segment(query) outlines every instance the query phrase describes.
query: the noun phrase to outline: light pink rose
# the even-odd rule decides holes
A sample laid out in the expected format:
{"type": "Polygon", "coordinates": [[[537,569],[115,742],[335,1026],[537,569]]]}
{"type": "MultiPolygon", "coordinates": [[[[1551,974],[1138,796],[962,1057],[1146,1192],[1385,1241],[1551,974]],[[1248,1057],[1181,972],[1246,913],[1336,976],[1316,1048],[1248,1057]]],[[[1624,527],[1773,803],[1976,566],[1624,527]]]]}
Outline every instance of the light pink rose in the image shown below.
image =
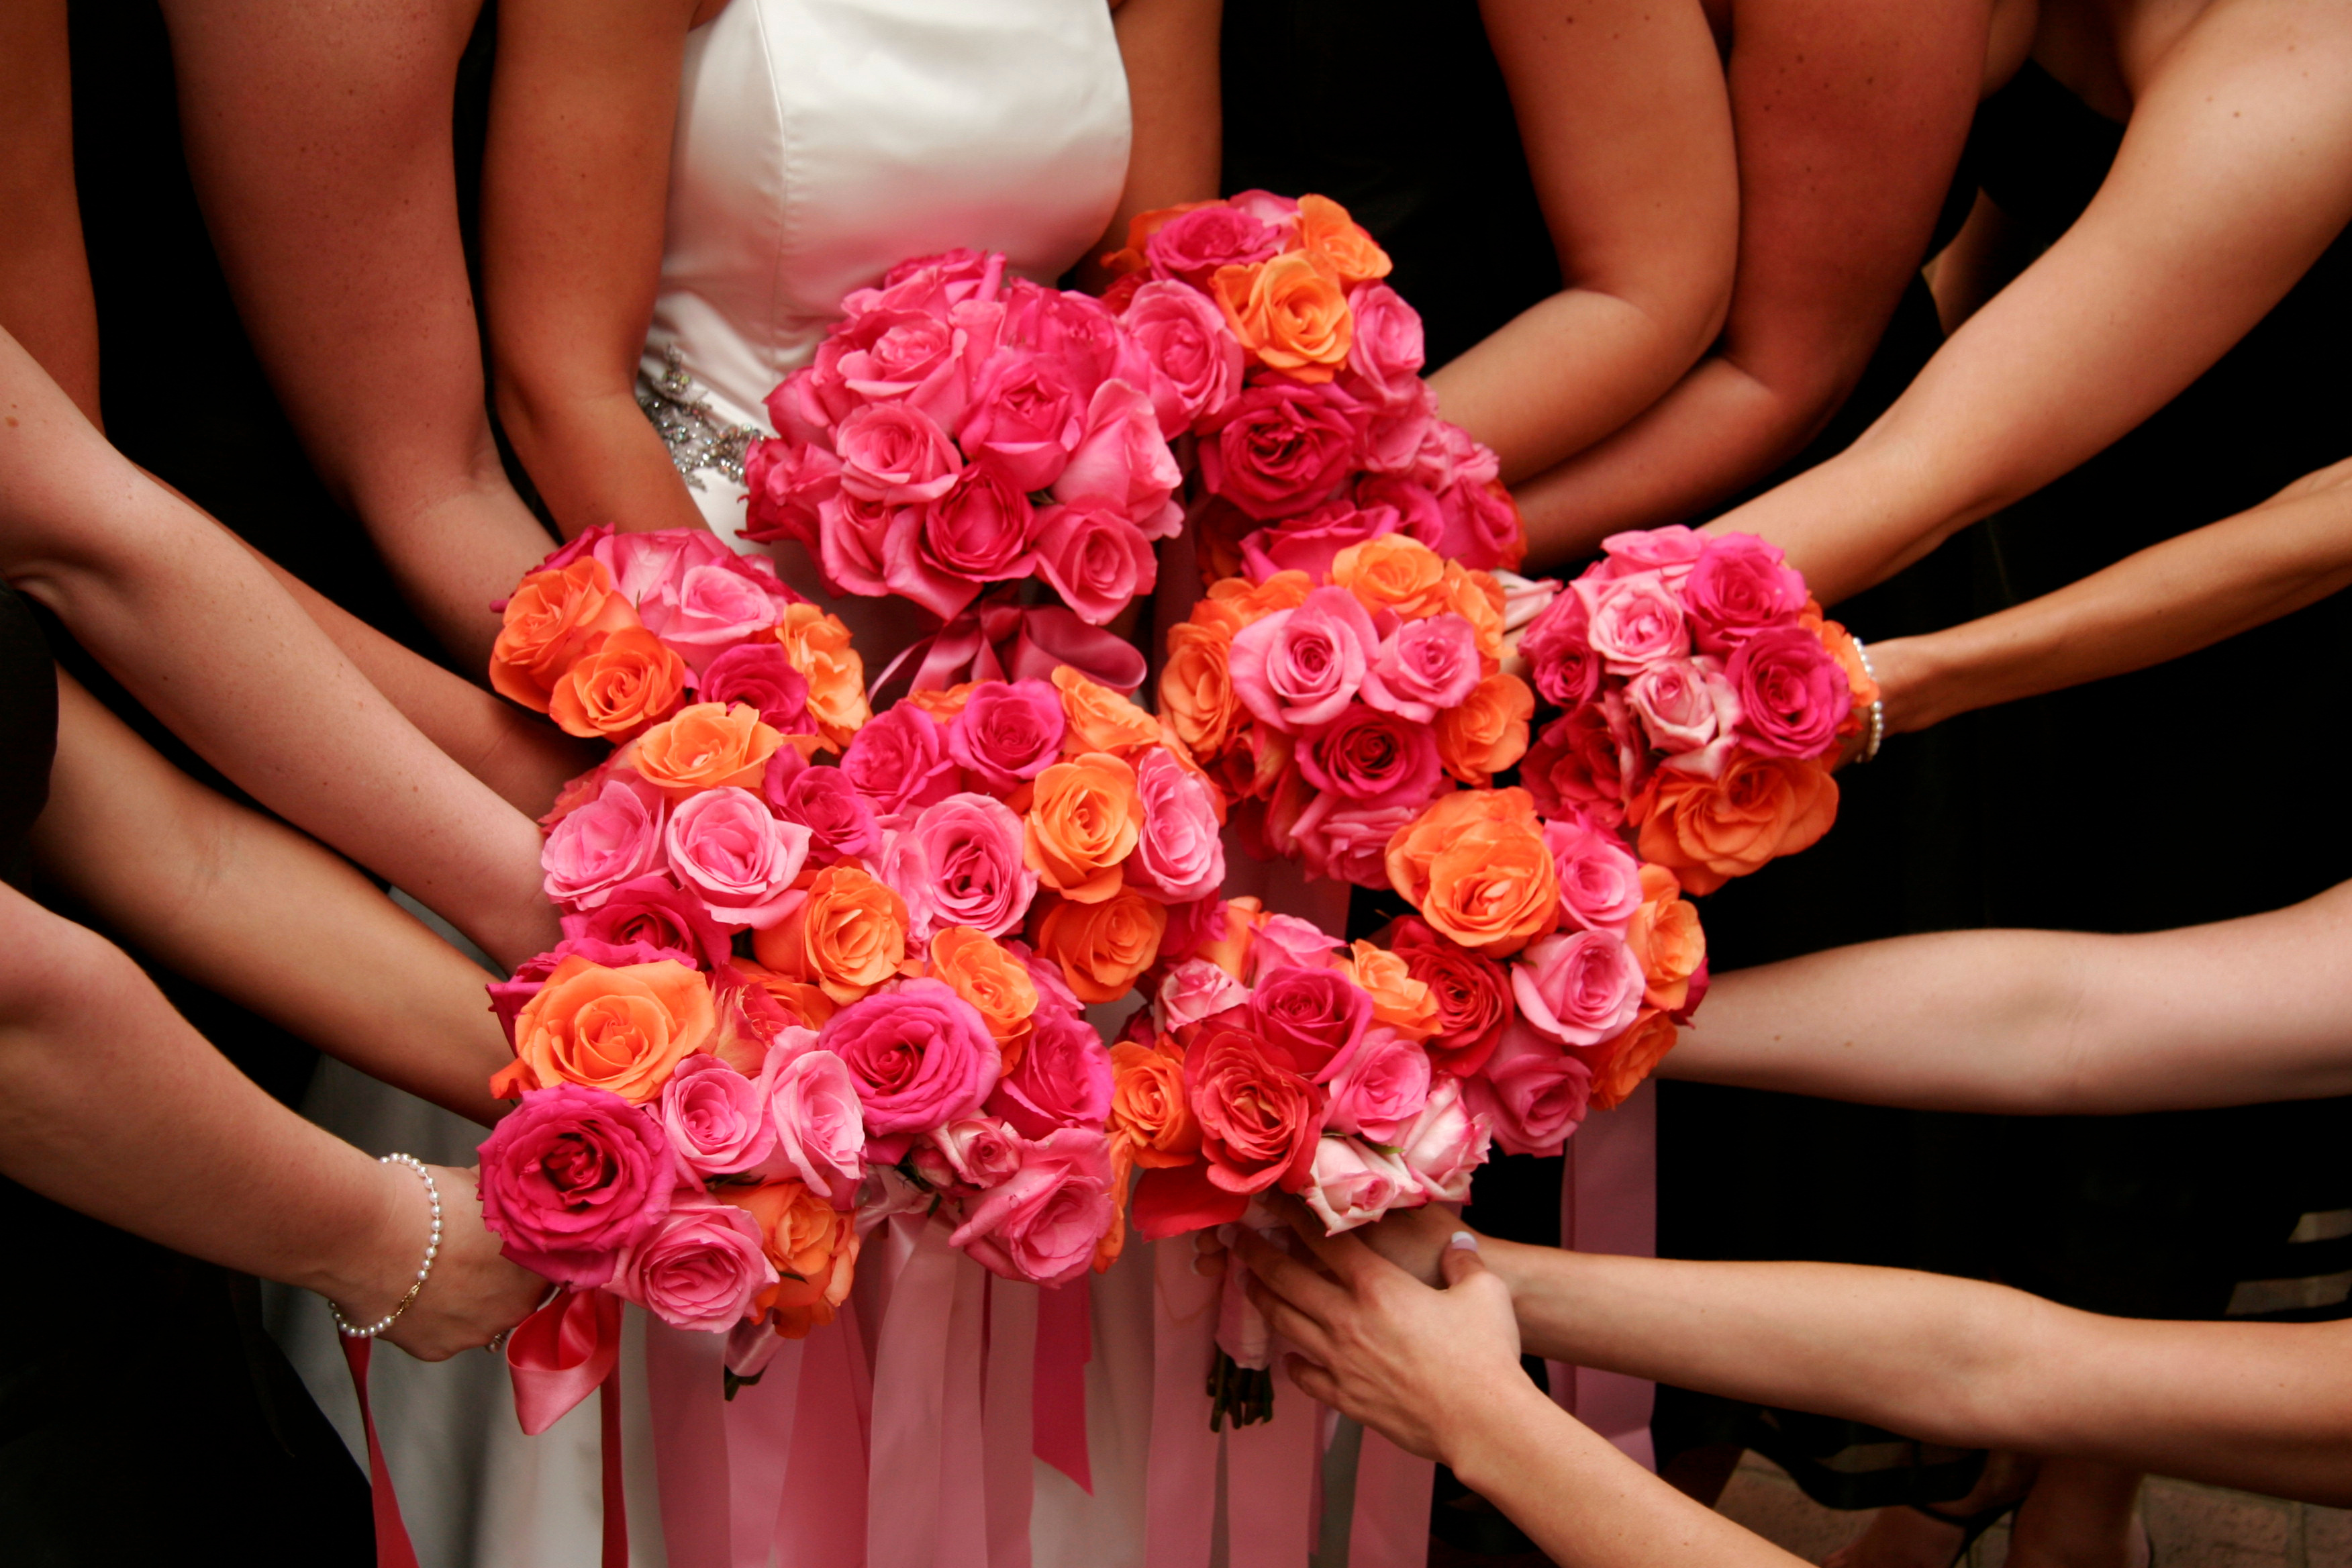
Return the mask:
{"type": "Polygon", "coordinates": [[[1002,1278],[1056,1285],[1078,1277],[1090,1267],[1097,1245],[1108,1229],[1115,1215],[1107,1139],[1100,1131],[1064,1127],[1043,1140],[1024,1144],[1019,1169],[970,1205],[963,1223],[950,1235],[950,1242],[1002,1278]]]}
{"type": "Polygon", "coordinates": [[[975,793],[961,793],[923,808],[908,827],[893,836],[883,858],[880,877],[908,904],[909,944],[926,943],[939,930],[963,925],[997,938],[1017,930],[1034,900],[1039,876],[1024,863],[1022,820],[998,800],[975,793]]]}
{"type": "Polygon", "coordinates": [[[1786,565],[1782,551],[1756,535],[1733,533],[1709,539],[1690,571],[1682,591],[1685,609],[1700,649],[1727,656],[1750,635],[1775,627],[1794,627],[1808,598],[1802,574],[1786,565]]]}
{"type": "Polygon", "coordinates": [[[1074,613],[1092,626],[1105,626],[1156,584],[1156,556],[1147,537],[1124,512],[1099,502],[1046,508],[1037,514],[1034,558],[1038,573],[1074,613]]]}
{"type": "Polygon", "coordinates": [[[1437,502],[1445,525],[1436,548],[1443,556],[1474,571],[1517,565],[1524,554],[1524,522],[1507,489],[1492,477],[1474,481],[1465,477],[1437,494],[1437,502]]]}
{"type": "Polygon", "coordinates": [[[1644,898],[1640,880],[1640,864],[1619,839],[1577,816],[1563,816],[1546,821],[1543,833],[1558,867],[1563,915],[1578,926],[1622,937],[1644,898]]]}
{"type": "Polygon", "coordinates": [[[662,867],[665,808],[662,794],[627,770],[617,770],[606,776],[595,799],[568,814],[549,835],[541,848],[546,897],[568,911],[596,909],[621,885],[662,867]]]}
{"type": "Polygon", "coordinates": [[[1451,611],[1417,620],[1402,622],[1383,638],[1364,679],[1360,693],[1367,703],[1423,725],[1433,722],[1440,712],[1460,705],[1475,687],[1482,674],[1475,631],[1465,617],[1451,611]]]}
{"type": "Polygon", "coordinates": [[[1459,482],[1481,484],[1498,477],[1499,466],[1495,454],[1459,427],[1441,418],[1433,418],[1425,427],[1423,446],[1408,474],[1433,492],[1440,494],[1459,482]]]}
{"type": "Polygon", "coordinates": [[[1288,838],[1304,865],[1316,876],[1377,889],[1390,886],[1384,853],[1390,838],[1418,817],[1425,800],[1387,806],[1348,802],[1336,795],[1323,795],[1314,802],[1289,829],[1288,838]]]}
{"type": "MultiPolygon", "coordinates": [[[[1436,494],[1410,478],[1419,469],[1423,454],[1430,447],[1433,430],[1443,423],[1437,414],[1435,395],[1425,384],[1417,382],[1420,395],[1409,401],[1367,408],[1362,422],[1363,464],[1368,480],[1410,483],[1430,500],[1434,514],[1436,494]]],[[[1424,535],[1417,531],[1414,536],[1434,545],[1442,534],[1442,524],[1424,535]]],[[[1359,499],[1362,499],[1363,481],[1359,481],[1359,499]]]]}
{"type": "Polygon", "coordinates": [[[1270,727],[1288,732],[1315,730],[1337,718],[1358,690],[1377,653],[1379,640],[1361,604],[1345,588],[1328,586],[1314,590],[1297,608],[1267,614],[1234,634],[1230,658],[1231,681],[1244,707],[1270,727]]]}
{"type": "Polygon", "coordinates": [[[1425,360],[1423,323],[1417,312],[1384,283],[1370,282],[1358,285],[1348,296],[1353,318],[1353,332],[1346,367],[1357,384],[1349,388],[1362,400],[1388,408],[1419,405],[1422,387],[1420,374],[1425,360]]]}
{"type": "Polygon", "coordinates": [[[1492,1057],[1477,1075],[1464,1081],[1466,1104],[1491,1125],[1495,1144],[1507,1153],[1553,1156],[1562,1152],[1565,1139],[1581,1123],[1590,1100],[1591,1072],[1585,1064],[1522,1019],[1507,1023],[1492,1057]]]}
{"type": "Polygon", "coordinates": [[[1171,499],[1183,477],[1159,427],[1158,416],[1148,394],[1128,382],[1112,380],[1096,388],[1087,410],[1084,431],[1068,464],[1050,488],[1054,499],[1064,503],[1096,502],[1123,513],[1149,539],[1172,538],[1182,526],[1182,509],[1171,499]]]}
{"type": "Polygon", "coordinates": [[[1590,570],[1601,578],[1614,578],[1655,570],[1668,588],[1679,593],[1707,542],[1707,537],[1684,525],[1671,525],[1649,530],[1622,532],[1607,537],[1602,542],[1604,560],[1590,570]]]}
{"type": "Polygon", "coordinates": [[[863,405],[844,417],[835,431],[835,449],[843,463],[841,483],[845,493],[904,507],[935,499],[948,489],[963,460],[945,431],[927,416],[895,403],[863,405]]]}
{"type": "Polygon", "coordinates": [[[1685,657],[1690,651],[1690,640],[1678,597],[1656,573],[1639,573],[1612,580],[1581,575],[1570,586],[1588,614],[1587,641],[1612,672],[1630,677],[1658,659],[1685,657]]]}
{"type": "Polygon", "coordinates": [[[756,1170],[773,1150],[776,1138],[758,1084],[711,1056],[697,1053],[680,1061],[659,1097],[660,1120],[680,1161],[697,1176],[705,1178],[756,1170]]]}
{"type": "Polygon", "coordinates": [[[714,1331],[727,1329],[744,1319],[759,1293],[778,1282],[778,1273],[766,1258],[758,1223],[744,1210],[698,1197],[677,1203],[648,1234],[621,1256],[608,1288],[677,1328],[714,1331]]]}
{"type": "Polygon", "coordinates": [[[1333,966],[1339,942],[1307,921],[1285,914],[1265,915],[1250,945],[1246,981],[1255,990],[1274,972],[1288,968],[1328,969],[1333,966]]]}
{"type": "Polygon", "coordinates": [[[1185,766],[1162,747],[1145,750],[1135,761],[1137,788],[1145,814],[1137,847],[1125,865],[1127,883],[1165,902],[1186,902],[1215,892],[1224,880],[1225,864],[1214,804],[1207,780],[1185,766]]]}
{"type": "Polygon", "coordinates": [[[1181,283],[1158,279],[1137,288],[1120,320],[1154,366],[1151,393],[1163,435],[1173,437],[1202,418],[1221,412],[1242,389],[1244,366],[1244,351],[1221,313],[1204,295],[1181,283]]]}
{"type": "Polygon", "coordinates": [[[1654,747],[1673,756],[1703,750],[1727,735],[1740,717],[1741,706],[1718,661],[1702,654],[1690,658],[1670,658],[1656,661],[1633,677],[1626,688],[1625,698],[1654,747]]]}
{"type": "Polygon", "coordinates": [[[781,620],[800,596],[782,583],[765,556],[740,554],[706,530],[674,529],[643,532],[614,532],[600,539],[589,552],[612,570],[617,590],[636,606],[642,625],[699,671],[715,657],[781,620]]]}
{"type": "Polygon", "coordinates": [[[1556,934],[1530,944],[1511,970],[1514,996],[1526,1025],[1565,1045],[1590,1046],[1615,1037],[1631,1025],[1640,1010],[1644,986],[1643,973],[1622,938],[1609,931],[1586,930],[1556,934]]]}
{"type": "Polygon", "coordinates": [[[1467,1202],[1475,1172],[1488,1159],[1491,1131],[1486,1118],[1472,1111],[1465,1098],[1461,1080],[1449,1074],[1439,1076],[1419,1117],[1399,1140],[1401,1161],[1417,1182],[1424,1197],[1430,1201],[1467,1202]]]}
{"type": "Polygon", "coordinates": [[[1206,960],[1195,958],[1175,964],[1162,981],[1154,999],[1154,1018],[1160,1031],[1171,1034],[1190,1024],[1247,1003],[1250,993],[1221,967],[1206,960]]]}
{"type": "Polygon", "coordinates": [[[757,795],[735,786],[710,789],[689,797],[674,808],[663,836],[669,870],[723,927],[767,929],[783,920],[793,884],[807,857],[811,836],[803,826],[778,821],[757,795]]]}
{"type": "Polygon", "coordinates": [[[845,1210],[854,1203],[861,1177],[866,1138],[861,1101],[856,1082],[839,1056],[816,1047],[809,1031],[794,1029],[771,1047],[756,1087],[774,1135],[775,1160],[766,1175],[798,1177],[812,1192],[845,1210]]]}
{"type": "Polygon", "coordinates": [[[1297,234],[1298,220],[1298,203],[1297,199],[1254,188],[1228,196],[1224,204],[1236,211],[1246,214],[1273,229],[1281,242],[1286,243],[1297,234]]]}
{"type": "Polygon", "coordinates": [[[1023,1140],[1007,1124],[992,1118],[977,1117],[954,1121],[928,1134],[913,1153],[917,1169],[932,1186],[943,1190],[963,1187],[977,1191],[997,1186],[1019,1170],[1023,1140]]]}
{"type": "Polygon", "coordinates": [[[1329,1102],[1325,1127],[1330,1131],[1358,1133],[1377,1142],[1392,1145],[1401,1142],[1403,1130],[1420,1115],[1431,1091],[1432,1073],[1428,1054],[1418,1043],[1385,1026],[1375,1025],[1364,1032],[1328,1079],[1329,1102]]]}
{"type": "Polygon", "coordinates": [[[974,461],[985,460],[1024,493],[1045,489],[1060,478],[1085,431],[1087,399],[1084,390],[1074,386],[1059,360],[1032,351],[1003,347],[986,362],[958,437],[960,444],[974,461]]]}
{"type": "Polygon", "coordinates": [[[1356,1139],[1327,1135],[1319,1140],[1308,1184],[1301,1196],[1325,1225],[1328,1235],[1336,1235],[1375,1220],[1395,1206],[1416,1206],[1421,1200],[1419,1183],[1402,1163],[1356,1139]]]}

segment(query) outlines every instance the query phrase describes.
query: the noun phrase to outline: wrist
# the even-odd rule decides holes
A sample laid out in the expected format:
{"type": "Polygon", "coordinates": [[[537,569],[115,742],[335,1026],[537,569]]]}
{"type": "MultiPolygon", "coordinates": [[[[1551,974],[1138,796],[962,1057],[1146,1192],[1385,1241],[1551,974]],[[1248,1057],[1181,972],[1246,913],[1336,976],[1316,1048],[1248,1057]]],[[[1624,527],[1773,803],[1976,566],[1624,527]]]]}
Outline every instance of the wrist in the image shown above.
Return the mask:
{"type": "Polygon", "coordinates": [[[1493,1387],[1465,1390],[1465,1396],[1450,1402],[1445,1421],[1436,1434],[1440,1458],[1464,1485],[1492,1501],[1507,1491],[1512,1473],[1524,1465],[1528,1455],[1548,1444],[1542,1434],[1547,1426],[1569,1419],[1563,1410],[1514,1366],[1508,1380],[1493,1387]]]}
{"type": "Polygon", "coordinates": [[[1946,674],[1935,636],[1899,637],[1869,645],[1869,653],[1880,692],[1885,736],[1913,733],[1931,727],[1950,715],[1944,706],[1946,674]]]}
{"type": "Polygon", "coordinates": [[[295,1281],[322,1295],[353,1322],[373,1322],[391,1311],[415,1284],[431,1236],[431,1201],[423,1183],[406,1166],[369,1161],[371,1176],[362,1203],[364,1218],[352,1226],[352,1246],[316,1270],[314,1278],[295,1281]]]}

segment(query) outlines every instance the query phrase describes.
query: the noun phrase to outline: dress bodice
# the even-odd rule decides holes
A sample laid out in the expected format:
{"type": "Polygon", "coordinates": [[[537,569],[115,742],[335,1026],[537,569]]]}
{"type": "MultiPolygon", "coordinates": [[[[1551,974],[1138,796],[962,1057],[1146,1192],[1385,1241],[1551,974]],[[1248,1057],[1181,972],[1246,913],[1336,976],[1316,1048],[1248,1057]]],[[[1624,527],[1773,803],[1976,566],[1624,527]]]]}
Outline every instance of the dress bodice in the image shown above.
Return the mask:
{"type": "MultiPolygon", "coordinates": [[[[673,158],[664,262],[645,367],[656,379],[671,347],[719,420],[764,426],[760,400],[813,353],[844,296],[910,257],[961,247],[1004,251],[1019,272],[1049,282],[1078,259],[1107,225],[1124,180],[1130,133],[1125,79],[1106,0],[737,0],[688,37],[673,158]]],[[[704,475],[702,503],[722,537],[734,538],[741,493],[704,475]]]]}

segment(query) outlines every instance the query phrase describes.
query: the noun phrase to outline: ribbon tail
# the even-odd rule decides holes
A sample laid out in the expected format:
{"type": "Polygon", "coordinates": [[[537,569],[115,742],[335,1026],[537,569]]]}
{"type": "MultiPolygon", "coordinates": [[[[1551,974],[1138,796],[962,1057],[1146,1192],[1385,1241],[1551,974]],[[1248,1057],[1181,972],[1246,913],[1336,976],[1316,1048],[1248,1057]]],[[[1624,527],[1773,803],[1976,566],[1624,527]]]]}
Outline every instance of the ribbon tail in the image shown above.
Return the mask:
{"type": "Polygon", "coordinates": [[[368,1390],[368,1376],[373,1340],[338,1335],[352,1376],[366,1437],[378,1568],[418,1568],[418,1561],[405,1528],[372,1413],[368,1390]]]}
{"type": "MultiPolygon", "coordinates": [[[[1561,1246],[1579,1251],[1642,1257],[1656,1255],[1656,1089],[1654,1079],[1646,1081],[1613,1110],[1588,1118],[1567,1145],[1561,1210],[1561,1246]]],[[[1645,1468],[1656,1468],[1650,1425],[1655,1384],[1623,1374],[1547,1363],[1554,1400],[1645,1468]]]]}
{"type": "Polygon", "coordinates": [[[619,1299],[601,1290],[562,1293],[517,1326],[508,1342],[507,1358],[519,1421],[525,1434],[538,1436],[604,1384],[618,1362],[622,1308],[619,1299]]]}
{"type": "Polygon", "coordinates": [[[1219,1285],[1192,1272],[1193,1244],[1188,1235],[1151,1243],[1154,1271],[1154,1389],[1146,1484],[1145,1549],[1147,1568],[1207,1568],[1212,1557],[1213,1517],[1207,1501],[1214,1497],[1221,1440],[1212,1430],[1205,1381],[1212,1363],[1219,1285]]]}
{"type": "Polygon", "coordinates": [[[600,1385],[602,1499],[603,1510],[602,1568],[629,1568],[629,1546],[623,1469],[620,1375],[617,1362],[606,1373],[600,1385]]]}
{"type": "Polygon", "coordinates": [[[1088,1276],[1059,1287],[1041,1289],[1037,1293],[1034,1385],[1034,1455],[1061,1472],[1090,1496],[1094,1490],[1090,1469],[1086,1399],[1086,1368],[1092,1358],[1091,1292],[1088,1276]]]}

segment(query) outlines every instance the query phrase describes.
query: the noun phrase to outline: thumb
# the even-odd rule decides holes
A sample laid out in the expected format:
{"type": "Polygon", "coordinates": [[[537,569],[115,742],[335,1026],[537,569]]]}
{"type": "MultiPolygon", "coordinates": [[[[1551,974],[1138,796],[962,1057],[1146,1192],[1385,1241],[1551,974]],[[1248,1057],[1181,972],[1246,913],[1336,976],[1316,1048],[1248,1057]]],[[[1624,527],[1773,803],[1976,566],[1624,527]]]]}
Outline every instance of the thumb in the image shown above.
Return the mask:
{"type": "Polygon", "coordinates": [[[1457,1230],[1453,1235],[1440,1260],[1440,1271],[1448,1289],[1487,1272],[1479,1254],[1476,1236],[1465,1230],[1457,1230]]]}

